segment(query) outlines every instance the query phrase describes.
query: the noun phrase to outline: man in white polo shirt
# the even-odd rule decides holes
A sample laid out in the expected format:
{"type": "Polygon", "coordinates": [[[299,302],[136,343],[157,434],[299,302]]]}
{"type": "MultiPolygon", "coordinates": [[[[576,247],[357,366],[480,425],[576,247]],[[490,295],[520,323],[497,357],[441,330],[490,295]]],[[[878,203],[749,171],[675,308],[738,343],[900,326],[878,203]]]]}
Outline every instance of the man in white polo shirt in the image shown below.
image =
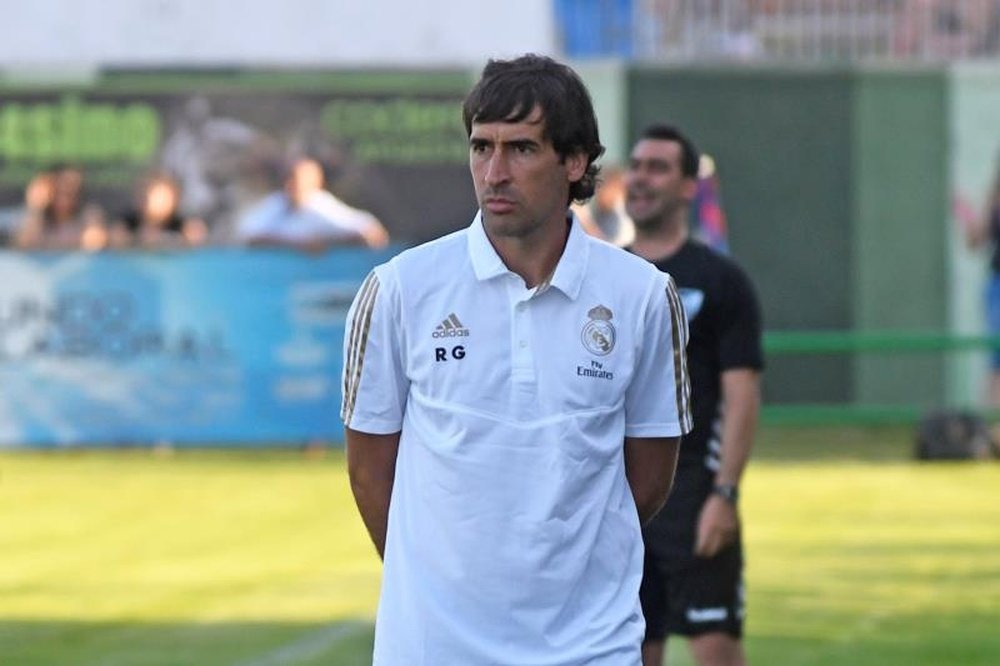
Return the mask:
{"type": "Polygon", "coordinates": [[[640,526],[657,512],[669,492],[680,436],[691,429],[685,350],[688,328],[673,281],[643,260],[586,235],[567,210],[570,203],[592,195],[601,147],[589,93],[573,70],[544,57],[526,56],[509,61],[491,61],[464,103],[463,114],[470,141],[470,166],[480,211],[468,228],[402,253],[368,275],[351,308],[345,342],[343,416],[351,481],[359,511],[385,564],[373,655],[376,666],[583,666],[639,666],[644,625],[638,599],[643,555],[640,526]]]}

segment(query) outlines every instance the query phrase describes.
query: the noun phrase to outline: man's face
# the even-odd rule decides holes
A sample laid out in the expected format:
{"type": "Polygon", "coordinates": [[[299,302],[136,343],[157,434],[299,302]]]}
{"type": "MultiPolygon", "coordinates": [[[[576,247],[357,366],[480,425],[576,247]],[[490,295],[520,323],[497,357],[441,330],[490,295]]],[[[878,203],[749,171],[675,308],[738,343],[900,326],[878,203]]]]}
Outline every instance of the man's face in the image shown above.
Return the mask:
{"type": "Polygon", "coordinates": [[[177,206],[177,190],[169,182],[161,180],[155,180],[149,184],[145,194],[144,213],[151,219],[158,222],[165,222],[175,210],[177,206]]]}
{"type": "Polygon", "coordinates": [[[625,177],[626,191],[626,211],[639,228],[656,227],[672,219],[678,209],[687,209],[696,193],[696,178],[684,176],[682,172],[682,146],[673,140],[641,139],[635,146],[631,154],[627,173],[625,177]]]}
{"type": "Polygon", "coordinates": [[[562,160],[549,140],[544,137],[544,121],[541,110],[537,106],[527,118],[517,122],[473,122],[470,134],[470,168],[485,227],[491,237],[526,237],[548,225],[559,224],[565,219],[569,186],[583,176],[587,166],[584,154],[571,155],[562,160]]]}
{"type": "Polygon", "coordinates": [[[294,164],[285,183],[285,191],[294,206],[298,207],[303,205],[312,195],[323,187],[323,178],[322,167],[316,162],[312,160],[300,160],[294,164]]]}

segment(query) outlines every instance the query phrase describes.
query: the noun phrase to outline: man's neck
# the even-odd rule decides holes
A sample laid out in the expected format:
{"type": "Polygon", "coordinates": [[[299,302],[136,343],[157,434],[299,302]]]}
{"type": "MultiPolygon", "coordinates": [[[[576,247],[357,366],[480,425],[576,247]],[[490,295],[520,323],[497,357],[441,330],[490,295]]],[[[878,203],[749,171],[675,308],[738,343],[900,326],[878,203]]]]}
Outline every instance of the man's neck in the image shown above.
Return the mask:
{"type": "Polygon", "coordinates": [[[659,261],[673,256],[688,240],[689,234],[686,216],[682,217],[678,215],[672,220],[652,228],[641,228],[637,226],[635,239],[630,247],[633,253],[650,261],[659,261]]]}
{"type": "Polygon", "coordinates": [[[515,237],[492,238],[487,235],[494,248],[508,269],[522,278],[527,288],[531,289],[546,281],[552,276],[565,249],[571,228],[568,223],[557,227],[540,229],[539,234],[521,238],[515,237]]]}

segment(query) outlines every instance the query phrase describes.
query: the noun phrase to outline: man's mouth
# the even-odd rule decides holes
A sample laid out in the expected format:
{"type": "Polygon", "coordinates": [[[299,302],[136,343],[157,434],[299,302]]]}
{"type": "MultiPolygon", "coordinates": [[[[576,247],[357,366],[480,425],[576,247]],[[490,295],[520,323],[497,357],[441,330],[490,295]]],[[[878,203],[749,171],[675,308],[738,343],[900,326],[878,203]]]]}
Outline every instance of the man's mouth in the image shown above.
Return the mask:
{"type": "Polygon", "coordinates": [[[515,206],[515,202],[511,199],[500,197],[487,197],[484,201],[484,207],[490,212],[494,214],[503,214],[511,212],[515,206]]]}

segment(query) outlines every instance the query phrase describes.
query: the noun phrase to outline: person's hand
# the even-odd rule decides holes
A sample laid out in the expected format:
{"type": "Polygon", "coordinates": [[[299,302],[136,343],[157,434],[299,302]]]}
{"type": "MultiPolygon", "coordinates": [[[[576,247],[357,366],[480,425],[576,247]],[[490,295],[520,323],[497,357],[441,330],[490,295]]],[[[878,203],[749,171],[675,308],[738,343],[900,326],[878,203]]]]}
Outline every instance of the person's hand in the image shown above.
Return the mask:
{"type": "Polygon", "coordinates": [[[203,219],[195,217],[189,218],[184,222],[182,229],[182,234],[186,244],[193,247],[203,245],[207,242],[209,234],[208,226],[203,219]]]}
{"type": "Polygon", "coordinates": [[[109,239],[107,229],[102,225],[89,224],[85,227],[80,238],[80,249],[89,252],[96,252],[104,249],[107,247],[109,239]]]}
{"type": "Polygon", "coordinates": [[[389,233],[377,218],[372,217],[372,223],[361,232],[364,243],[370,248],[375,249],[381,249],[387,246],[390,241],[389,233]]]}
{"type": "Polygon", "coordinates": [[[104,222],[103,212],[97,205],[89,204],[82,211],[83,229],[80,239],[80,249],[90,252],[94,252],[102,250],[108,246],[109,238],[108,230],[104,222]]]}
{"type": "Polygon", "coordinates": [[[735,542],[739,534],[740,525],[737,507],[719,495],[711,494],[704,504],[700,513],[697,528],[695,550],[695,555],[699,557],[712,557],[719,553],[725,547],[735,542]]]}
{"type": "Polygon", "coordinates": [[[44,173],[34,176],[26,187],[25,196],[25,205],[28,210],[34,212],[40,212],[44,210],[51,204],[54,193],[54,184],[51,174],[44,173]]]}

